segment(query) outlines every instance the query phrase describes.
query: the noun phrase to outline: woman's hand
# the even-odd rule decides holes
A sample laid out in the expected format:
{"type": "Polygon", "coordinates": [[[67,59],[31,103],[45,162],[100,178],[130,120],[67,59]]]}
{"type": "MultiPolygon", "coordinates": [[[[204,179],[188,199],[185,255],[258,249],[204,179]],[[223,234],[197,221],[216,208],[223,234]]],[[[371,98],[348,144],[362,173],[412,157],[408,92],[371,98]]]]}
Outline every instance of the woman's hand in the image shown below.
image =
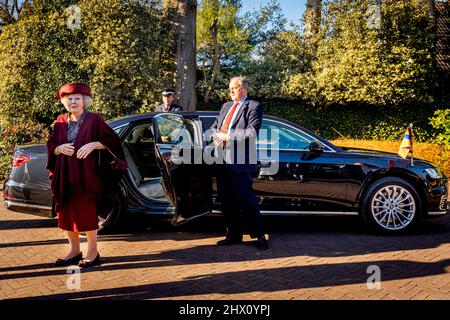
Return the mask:
{"type": "Polygon", "coordinates": [[[80,159],[85,159],[92,151],[96,149],[99,149],[103,146],[98,142],[93,142],[83,145],[77,152],[77,158],[80,159]]]}
{"type": "Polygon", "coordinates": [[[57,155],[62,154],[68,156],[72,156],[74,153],[74,147],[73,143],[67,143],[65,144],[59,145],[59,146],[55,148],[55,152],[53,152],[57,155]]]}

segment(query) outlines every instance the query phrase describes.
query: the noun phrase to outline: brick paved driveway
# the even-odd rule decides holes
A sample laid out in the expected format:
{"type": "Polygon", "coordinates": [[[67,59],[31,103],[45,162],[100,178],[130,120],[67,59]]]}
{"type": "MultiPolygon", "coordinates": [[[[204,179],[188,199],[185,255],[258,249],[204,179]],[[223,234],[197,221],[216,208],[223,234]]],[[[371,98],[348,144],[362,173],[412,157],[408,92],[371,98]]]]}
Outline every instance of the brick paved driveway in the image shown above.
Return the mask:
{"type": "MultiPolygon", "coordinates": [[[[208,217],[177,230],[164,223],[153,223],[147,219],[128,219],[121,229],[111,234],[99,236],[99,247],[104,261],[101,266],[81,271],[80,289],[67,287],[67,283],[73,274],[68,274],[66,269],[53,267],[52,262],[66,251],[67,243],[63,234],[56,226],[56,221],[25,214],[10,212],[0,202],[0,299],[21,298],[56,299],[237,299],[245,300],[292,299],[450,299],[450,216],[427,221],[413,235],[384,237],[370,234],[353,218],[284,218],[264,220],[270,240],[270,250],[259,252],[247,236],[243,245],[227,247],[216,247],[215,242],[222,238],[222,220],[218,217],[208,217]],[[381,273],[380,288],[369,289],[366,282],[378,266],[381,273]]],[[[82,249],[86,251],[86,243],[83,238],[82,249]]]]}

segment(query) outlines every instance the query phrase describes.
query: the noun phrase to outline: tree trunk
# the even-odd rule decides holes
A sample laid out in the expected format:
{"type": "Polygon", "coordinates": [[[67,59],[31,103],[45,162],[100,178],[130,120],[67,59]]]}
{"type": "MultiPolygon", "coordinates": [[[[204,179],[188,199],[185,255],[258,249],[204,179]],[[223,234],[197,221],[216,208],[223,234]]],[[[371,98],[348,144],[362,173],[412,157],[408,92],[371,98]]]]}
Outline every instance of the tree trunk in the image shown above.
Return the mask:
{"type": "Polygon", "coordinates": [[[305,38],[308,44],[312,44],[317,33],[320,24],[321,16],[321,0],[307,0],[306,6],[305,19],[305,38]]]}
{"type": "Polygon", "coordinates": [[[170,9],[172,14],[169,15],[176,27],[175,44],[174,48],[176,59],[175,84],[175,89],[179,104],[183,106],[184,111],[194,111],[196,107],[196,18],[197,4],[196,0],[164,0],[164,9],[170,9]]]}
{"type": "Polygon", "coordinates": [[[31,6],[29,0],[20,1],[18,0],[4,0],[0,2],[0,34],[1,32],[2,26],[13,23],[20,18],[21,14],[25,13],[30,10],[31,6]]]}
{"type": "Polygon", "coordinates": [[[215,49],[214,53],[213,62],[213,69],[209,86],[206,91],[205,93],[204,100],[205,103],[209,103],[211,93],[215,90],[216,79],[220,73],[220,62],[221,52],[218,40],[218,19],[216,18],[214,22],[212,27],[213,43],[215,49]]]}
{"type": "Polygon", "coordinates": [[[427,9],[430,17],[432,19],[432,23],[435,24],[436,22],[435,2],[435,0],[421,0],[419,1],[423,2],[427,9]]]}

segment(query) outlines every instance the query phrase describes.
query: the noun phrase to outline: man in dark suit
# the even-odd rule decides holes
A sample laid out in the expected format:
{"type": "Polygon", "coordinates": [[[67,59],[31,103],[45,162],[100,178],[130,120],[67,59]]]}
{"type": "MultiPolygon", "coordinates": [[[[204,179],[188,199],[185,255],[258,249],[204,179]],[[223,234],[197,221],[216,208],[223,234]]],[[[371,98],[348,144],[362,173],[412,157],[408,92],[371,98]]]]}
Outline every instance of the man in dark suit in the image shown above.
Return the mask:
{"type": "Polygon", "coordinates": [[[160,105],[156,107],[155,112],[172,112],[183,111],[183,107],[172,102],[175,100],[174,92],[175,93],[173,89],[166,88],[162,93],[163,104],[160,105]]]}
{"type": "Polygon", "coordinates": [[[241,213],[250,221],[250,236],[257,239],[257,249],[267,250],[268,244],[262,226],[261,218],[257,199],[252,189],[253,175],[257,170],[256,161],[256,142],[258,133],[262,123],[263,109],[260,103],[247,97],[249,86],[245,77],[235,77],[230,80],[229,87],[231,97],[233,101],[228,102],[223,105],[217,118],[211,127],[214,144],[224,153],[225,163],[217,165],[217,184],[222,203],[222,210],[225,216],[226,232],[226,238],[219,241],[217,245],[241,244],[243,235],[240,220],[241,213]]]}

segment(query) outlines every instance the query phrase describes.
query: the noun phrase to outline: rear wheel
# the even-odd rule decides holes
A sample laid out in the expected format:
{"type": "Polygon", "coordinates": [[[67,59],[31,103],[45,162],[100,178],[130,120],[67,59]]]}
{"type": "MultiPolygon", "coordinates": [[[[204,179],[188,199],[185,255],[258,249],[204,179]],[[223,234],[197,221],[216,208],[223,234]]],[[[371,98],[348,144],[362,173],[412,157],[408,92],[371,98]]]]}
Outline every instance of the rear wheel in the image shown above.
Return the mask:
{"type": "Polygon", "coordinates": [[[379,179],[369,187],[364,196],[362,202],[362,211],[365,222],[379,232],[390,234],[396,234],[405,232],[411,230],[419,221],[422,208],[422,202],[415,188],[409,183],[401,178],[391,177],[379,179]]]}
{"type": "Polygon", "coordinates": [[[112,230],[117,224],[119,220],[121,213],[123,209],[123,202],[119,192],[117,192],[106,196],[105,196],[101,202],[98,213],[98,217],[99,231],[101,233],[106,233],[112,230]]]}

